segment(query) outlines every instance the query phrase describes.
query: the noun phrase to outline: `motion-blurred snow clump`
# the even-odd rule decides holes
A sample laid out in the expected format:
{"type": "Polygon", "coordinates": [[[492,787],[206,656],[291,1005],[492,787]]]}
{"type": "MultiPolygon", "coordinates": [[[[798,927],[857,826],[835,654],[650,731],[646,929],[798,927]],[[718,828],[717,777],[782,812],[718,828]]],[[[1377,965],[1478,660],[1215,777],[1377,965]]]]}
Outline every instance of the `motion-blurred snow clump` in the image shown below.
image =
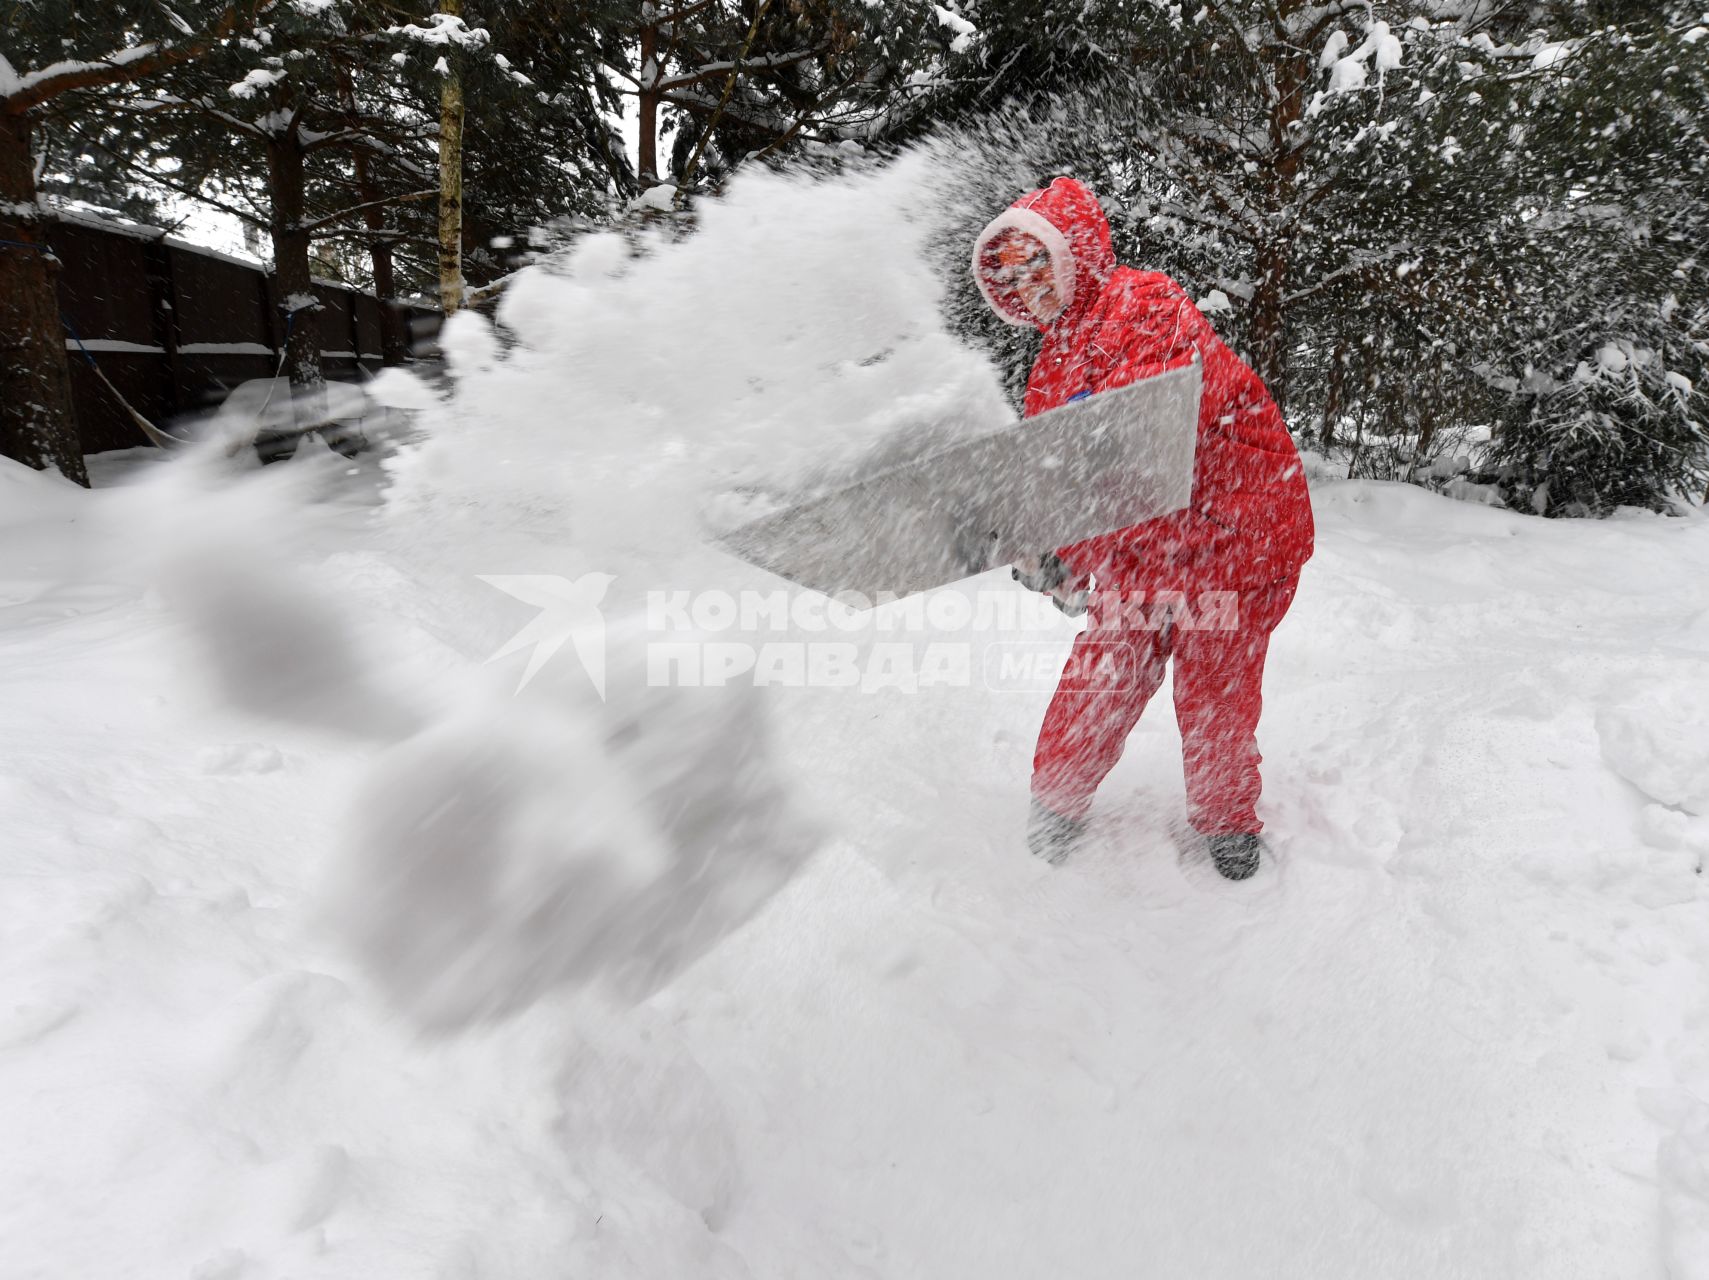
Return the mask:
{"type": "Polygon", "coordinates": [[[513,1012],[555,987],[596,985],[623,1000],[643,999],[739,925],[786,881],[817,842],[777,777],[756,690],[648,687],[642,672],[627,669],[635,650],[619,645],[609,701],[602,705],[572,680],[547,677],[524,698],[484,696],[382,754],[358,788],[341,858],[335,859],[326,897],[329,917],[391,1000],[424,1026],[443,1029],[513,1012]]]}

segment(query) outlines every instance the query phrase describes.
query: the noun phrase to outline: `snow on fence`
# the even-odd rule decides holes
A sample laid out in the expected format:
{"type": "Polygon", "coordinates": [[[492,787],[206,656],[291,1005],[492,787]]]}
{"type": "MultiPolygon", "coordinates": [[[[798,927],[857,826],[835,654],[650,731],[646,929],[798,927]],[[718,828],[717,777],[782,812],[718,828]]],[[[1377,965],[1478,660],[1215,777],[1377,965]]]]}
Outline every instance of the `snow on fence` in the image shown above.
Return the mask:
{"type": "MultiPolygon", "coordinates": [[[[257,265],[173,239],[159,229],[118,225],[63,212],[48,226],[46,239],[62,264],[57,280],[79,436],[85,454],[148,443],[125,410],[84,358],[85,350],[130,405],[156,423],[214,406],[244,380],[274,376],[285,339],[285,322],[272,276],[257,265]]],[[[373,294],[318,280],[323,369],[329,379],[353,380],[399,358],[412,341],[429,337],[438,328],[437,308],[394,302],[402,344],[394,343],[392,361],[385,360],[382,303],[373,294]]]]}

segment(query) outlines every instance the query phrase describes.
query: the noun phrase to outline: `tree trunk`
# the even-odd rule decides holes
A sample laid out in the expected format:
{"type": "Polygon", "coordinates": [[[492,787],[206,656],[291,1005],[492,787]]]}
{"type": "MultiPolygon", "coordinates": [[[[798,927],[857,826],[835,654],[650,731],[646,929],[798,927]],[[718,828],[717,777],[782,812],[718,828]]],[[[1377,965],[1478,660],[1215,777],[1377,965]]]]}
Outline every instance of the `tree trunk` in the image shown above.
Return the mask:
{"type": "Polygon", "coordinates": [[[662,69],[655,64],[658,54],[658,29],[656,25],[644,25],[640,30],[640,86],[638,100],[638,185],[643,192],[658,183],[658,166],[657,151],[660,96],[655,86],[662,77],[662,69]]]}
{"type": "MultiPolygon", "coordinates": [[[[320,304],[313,293],[310,252],[311,239],[305,228],[305,157],[294,125],[268,144],[274,282],[286,323],[285,356],[294,421],[299,431],[311,430],[324,420],[324,382],[321,364],[320,304]]],[[[295,449],[294,442],[282,448],[270,442],[265,431],[258,441],[264,456],[287,455],[295,449]]]]}
{"type": "MultiPolygon", "coordinates": [[[[382,363],[387,366],[400,365],[408,357],[408,346],[402,314],[396,303],[395,274],[392,241],[381,233],[369,242],[375,294],[379,302],[382,363]]],[[[373,179],[367,157],[359,148],[354,155],[354,168],[359,201],[370,205],[384,197],[373,179]]],[[[364,210],[364,219],[370,232],[382,233],[387,230],[385,212],[378,206],[364,210]]]]}
{"type": "Polygon", "coordinates": [[[1326,453],[1334,446],[1336,426],[1345,400],[1345,385],[1347,374],[1348,340],[1344,337],[1337,341],[1332,355],[1327,381],[1327,393],[1319,439],[1319,447],[1326,453]]]}
{"type": "MultiPolygon", "coordinates": [[[[1268,232],[1256,252],[1251,328],[1253,366],[1280,407],[1286,412],[1289,351],[1285,300],[1298,215],[1290,207],[1296,195],[1302,154],[1297,133],[1302,120],[1305,94],[1314,66],[1310,58],[1294,48],[1273,44],[1266,46],[1273,68],[1276,96],[1268,116],[1269,150],[1264,185],[1268,232]]],[[[1284,6],[1284,12],[1299,6],[1284,6]]]]}
{"type": "MultiPolygon", "coordinates": [[[[408,342],[402,313],[396,302],[393,242],[387,234],[387,211],[379,204],[384,195],[374,177],[366,147],[359,145],[352,149],[353,172],[359,201],[364,205],[363,221],[373,236],[368,243],[375,296],[379,304],[380,350],[383,366],[401,365],[408,357],[408,342]]],[[[351,75],[346,69],[339,74],[340,99],[350,127],[356,128],[363,122],[351,75]]],[[[360,363],[360,343],[355,348],[360,363]]]]}
{"type": "Polygon", "coordinates": [[[52,465],[68,478],[86,487],[89,482],[80,446],[72,404],[64,331],[60,318],[55,277],[59,266],[41,239],[42,222],[35,184],[29,116],[0,113],[0,242],[0,267],[0,453],[39,470],[52,465]]]}
{"type": "MultiPolygon", "coordinates": [[[[450,69],[442,85],[439,142],[440,178],[439,215],[439,260],[441,309],[446,319],[463,306],[463,283],[461,263],[462,237],[462,137],[464,118],[463,86],[455,53],[448,52],[447,63],[450,69]]],[[[441,0],[440,12],[461,16],[461,0],[441,0]]]]}
{"type": "Polygon", "coordinates": [[[1433,443],[1437,425],[1436,416],[1432,407],[1432,397],[1428,394],[1417,398],[1416,409],[1419,431],[1408,476],[1411,479],[1421,461],[1426,461],[1433,443]]]}
{"type": "Polygon", "coordinates": [[[1256,257],[1256,281],[1252,302],[1251,335],[1253,366],[1278,405],[1285,409],[1288,355],[1284,295],[1288,271],[1288,244],[1279,234],[1267,239],[1259,246],[1256,257]]]}

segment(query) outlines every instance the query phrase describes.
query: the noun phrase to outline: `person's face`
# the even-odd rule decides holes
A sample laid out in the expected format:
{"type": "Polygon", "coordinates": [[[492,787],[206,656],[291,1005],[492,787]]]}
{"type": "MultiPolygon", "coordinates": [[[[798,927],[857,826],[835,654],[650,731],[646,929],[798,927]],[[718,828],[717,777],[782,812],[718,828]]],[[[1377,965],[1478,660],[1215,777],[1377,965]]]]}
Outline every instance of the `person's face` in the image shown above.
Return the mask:
{"type": "Polygon", "coordinates": [[[1062,300],[1057,291],[1050,255],[1041,241],[1031,236],[1013,235],[1003,239],[997,247],[997,268],[993,274],[997,280],[1012,285],[1022,304],[1043,324],[1055,319],[1062,309],[1062,300]]]}

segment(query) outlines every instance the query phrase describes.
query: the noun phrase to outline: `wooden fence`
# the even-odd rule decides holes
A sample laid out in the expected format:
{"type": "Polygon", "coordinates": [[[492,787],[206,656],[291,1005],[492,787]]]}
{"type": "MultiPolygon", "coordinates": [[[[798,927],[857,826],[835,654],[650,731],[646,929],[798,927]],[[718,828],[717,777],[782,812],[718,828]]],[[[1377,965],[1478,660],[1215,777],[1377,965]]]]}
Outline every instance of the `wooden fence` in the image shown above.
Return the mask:
{"type": "MultiPolygon", "coordinates": [[[[211,408],[242,381],[276,375],[286,328],[272,276],[254,264],[175,240],[156,229],[118,226],[74,214],[61,214],[48,226],[46,239],[61,263],[58,288],[79,437],[85,454],[147,444],[147,439],[89,366],[91,359],[132,406],[158,425],[180,414],[211,408]]],[[[374,295],[328,282],[316,282],[325,375],[331,380],[354,380],[382,366],[381,302],[374,295]]],[[[394,304],[407,342],[428,343],[437,334],[438,309],[416,304],[394,304]]]]}

